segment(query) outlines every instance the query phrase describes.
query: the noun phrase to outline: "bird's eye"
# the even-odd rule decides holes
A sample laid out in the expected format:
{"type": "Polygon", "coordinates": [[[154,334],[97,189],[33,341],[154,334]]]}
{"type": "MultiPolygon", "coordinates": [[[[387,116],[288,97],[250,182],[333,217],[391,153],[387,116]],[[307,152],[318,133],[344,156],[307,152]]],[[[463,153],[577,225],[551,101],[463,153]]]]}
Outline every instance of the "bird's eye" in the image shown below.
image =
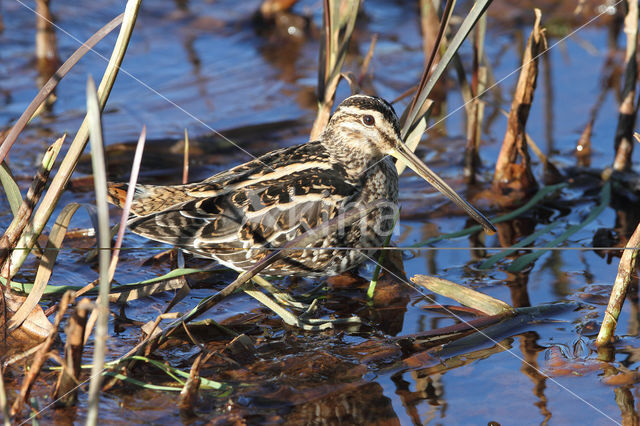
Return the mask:
{"type": "Polygon", "coordinates": [[[369,126],[373,126],[375,124],[375,120],[373,116],[371,115],[365,115],[362,117],[362,121],[365,125],[369,126]]]}

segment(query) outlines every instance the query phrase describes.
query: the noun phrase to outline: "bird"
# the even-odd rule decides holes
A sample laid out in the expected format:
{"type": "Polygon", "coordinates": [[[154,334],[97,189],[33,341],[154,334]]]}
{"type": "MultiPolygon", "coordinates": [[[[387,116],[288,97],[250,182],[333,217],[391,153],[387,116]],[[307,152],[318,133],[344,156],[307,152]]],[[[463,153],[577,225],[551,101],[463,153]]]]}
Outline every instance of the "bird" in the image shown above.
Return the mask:
{"type": "MultiPolygon", "coordinates": [[[[246,271],[271,253],[305,232],[331,220],[350,208],[375,203],[376,208],[357,221],[304,247],[288,250],[276,261],[263,270],[262,274],[270,276],[328,276],[341,274],[360,265],[376,251],[370,248],[381,247],[394,226],[394,217],[398,209],[398,175],[393,158],[403,162],[464,210],[491,234],[496,230],[485,216],[461,197],[417,157],[402,141],[398,118],[392,105],[380,97],[357,94],[348,97],[337,106],[326,127],[317,140],[276,150],[199,182],[180,185],[136,185],[128,227],[134,233],[149,239],[173,245],[197,256],[212,259],[237,271],[246,271]]],[[[122,208],[129,184],[109,182],[108,201],[122,208]]]]}

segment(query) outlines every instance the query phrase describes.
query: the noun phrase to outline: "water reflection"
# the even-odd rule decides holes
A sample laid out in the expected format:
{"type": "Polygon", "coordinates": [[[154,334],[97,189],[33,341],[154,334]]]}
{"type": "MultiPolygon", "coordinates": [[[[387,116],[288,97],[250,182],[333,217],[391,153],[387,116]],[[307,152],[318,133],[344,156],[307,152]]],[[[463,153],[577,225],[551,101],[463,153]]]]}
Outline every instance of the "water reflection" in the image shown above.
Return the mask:
{"type": "MultiPolygon", "coordinates": [[[[35,50],[38,74],[36,82],[38,87],[42,87],[55,73],[61,63],[58,54],[57,39],[54,24],[54,19],[50,9],[50,0],[36,0],[36,25],[35,50]]],[[[56,97],[55,89],[47,99],[44,107],[46,111],[50,111],[56,97]]]]}
{"type": "MultiPolygon", "coordinates": [[[[540,370],[541,342],[565,342],[597,326],[612,276],[604,261],[589,253],[550,253],[530,271],[512,275],[501,270],[499,265],[489,271],[474,270],[474,264],[486,257],[485,245],[509,246],[535,231],[537,223],[565,217],[578,222],[574,201],[563,211],[548,218],[540,208],[533,217],[500,224],[497,238],[473,235],[467,240],[471,250],[454,254],[429,250],[406,262],[407,273],[456,274],[464,285],[478,285],[522,308],[537,300],[577,299],[586,306],[564,323],[526,325],[535,331],[513,330],[499,345],[486,341],[460,348],[450,344],[444,352],[424,349],[413,354],[391,337],[417,331],[430,331],[455,321],[448,315],[423,309],[426,302],[407,284],[401,263],[392,262],[397,275],[383,275],[371,308],[364,294],[370,274],[352,281],[353,288],[333,286],[321,302],[328,315],[358,313],[367,323],[359,329],[340,329],[319,334],[305,333],[283,327],[280,321],[238,295],[214,315],[238,317],[226,324],[236,333],[246,333],[261,349],[273,344],[275,350],[256,353],[254,363],[242,364],[223,350],[229,336],[206,327],[199,338],[216,340],[208,348],[213,355],[203,374],[208,378],[228,380],[235,385],[233,395],[219,399],[204,393],[197,410],[206,419],[306,422],[435,422],[460,419],[460,423],[474,421],[472,403],[452,405],[455,396],[468,390],[488,399],[504,396],[501,404],[509,409],[524,399],[542,422],[565,417],[594,420],[591,412],[548,391],[549,381],[540,370]],[[469,390],[474,377],[506,376],[508,391],[482,383],[469,390]],[[596,294],[573,295],[572,276],[600,286],[596,294]],[[499,356],[517,340],[524,362],[499,356]],[[529,276],[542,271],[549,277],[528,289],[529,276]],[[303,368],[290,368],[296,360],[303,368]],[[323,362],[317,353],[328,353],[323,362]],[[525,386],[517,385],[524,374],[525,386]]],[[[318,35],[313,15],[284,14],[271,29],[250,25],[251,14],[225,20],[206,17],[211,9],[228,18],[233,1],[203,2],[178,0],[147,4],[135,33],[136,40],[126,62],[144,81],[177,82],[172,94],[198,110],[204,120],[214,119],[233,130],[225,134],[255,153],[302,141],[309,132],[304,122],[313,117],[318,35]],[[158,60],[163,66],[149,67],[158,60]],[[292,98],[291,106],[281,109],[292,98]]],[[[586,60],[569,45],[566,56],[578,65],[544,58],[543,124],[529,128],[537,139],[546,141],[548,153],[569,151],[560,141],[571,140],[578,126],[594,122],[594,152],[611,152],[608,130],[596,121],[611,122],[611,89],[617,96],[620,71],[620,18],[615,25],[585,34],[589,42],[607,37],[608,46],[586,60]],[[571,75],[570,86],[551,80],[565,74],[571,75]],[[583,94],[565,91],[570,87],[583,87],[583,94]],[[585,115],[577,104],[593,105],[585,115]]],[[[138,115],[138,120],[155,117],[149,128],[163,135],[148,146],[143,169],[145,182],[176,182],[182,162],[182,123],[175,111],[124,79],[119,80],[113,95],[121,102],[109,112],[116,135],[111,141],[110,171],[116,179],[128,175],[132,150],[116,144],[133,138],[120,122],[132,111],[148,111],[149,116],[138,115]]],[[[372,64],[374,89],[394,95],[403,91],[418,71],[409,65],[422,62],[422,34],[408,34],[407,25],[418,24],[418,18],[406,19],[414,3],[368,1],[349,60],[356,62],[365,52],[373,32],[382,33],[372,64]],[[403,26],[389,21],[389,12],[399,11],[403,26]]],[[[583,368],[577,362],[568,366],[564,374],[590,397],[618,405],[623,422],[637,423],[638,386],[632,374],[640,362],[633,345],[640,330],[637,277],[621,318],[623,344],[613,348],[606,360],[632,370],[625,384],[611,385],[601,383],[602,366],[583,368]]],[[[171,395],[124,386],[123,395],[109,394],[101,407],[115,422],[131,419],[132,412],[147,420],[167,421],[167,412],[175,414],[171,395]]],[[[499,16],[492,18],[487,53],[494,80],[505,75],[517,61],[524,38],[526,20],[519,16],[501,23],[499,16]]],[[[193,179],[203,178],[229,164],[243,160],[242,154],[219,138],[192,138],[193,179]]],[[[56,54],[44,54],[45,61],[19,68],[8,76],[2,90],[7,92],[7,123],[18,113],[35,78],[40,83],[51,75],[56,54]],[[19,79],[27,74],[28,84],[19,79]]],[[[416,215],[406,211],[399,244],[428,239],[456,221],[448,223],[450,212],[431,212],[420,199],[416,215]]],[[[486,148],[500,139],[501,109],[508,103],[514,80],[486,94],[487,114],[483,128],[486,148]]],[[[59,129],[72,129],[81,119],[84,99],[82,84],[69,89],[60,108],[59,129]]],[[[621,200],[615,220],[610,226],[622,245],[639,219],[635,201],[621,200]]],[[[161,353],[166,362],[188,369],[193,344],[181,342],[161,353]]],[[[166,301],[162,296],[129,304],[128,314],[137,320],[166,301]]],[[[24,42],[15,57],[33,57],[33,26],[23,33],[12,30],[12,41],[24,42]]],[[[145,253],[123,259],[124,267],[138,278],[148,278],[158,270],[138,265],[145,253]]],[[[113,341],[113,353],[125,353],[139,336],[129,328],[113,341]]],[[[433,145],[453,145],[460,126],[455,115],[439,131],[453,135],[433,145]]],[[[445,148],[441,163],[452,164],[454,176],[460,163],[455,149],[445,148]]],[[[62,410],[50,416],[56,422],[77,421],[76,410],[62,410]]],[[[67,193],[68,201],[93,202],[89,192],[67,193]]],[[[600,167],[608,161],[608,156],[592,156],[582,164],[600,167]]],[[[30,138],[24,138],[25,150],[33,151],[29,140],[41,140],[36,120],[30,138]]],[[[84,84],[84,76],[98,68],[79,68],[72,77],[84,84]]],[[[401,186],[412,200],[411,177],[402,176],[401,186]]],[[[55,33],[47,31],[49,52],[57,52],[55,33]]],[[[184,311],[196,304],[200,294],[189,297],[181,307],[184,311]]],[[[87,267],[76,274],[92,281],[96,272],[87,267]]],[[[488,175],[493,154],[482,152],[488,175]]],[[[112,9],[100,10],[100,16],[111,16],[112,9]]],[[[570,2],[549,2],[565,9],[570,2]]],[[[583,363],[593,361],[583,354],[583,363]]],[[[65,25],[78,19],[72,15],[65,25]]],[[[136,373],[145,378],[146,369],[136,373]]]]}
{"type": "Polygon", "coordinates": [[[543,373],[538,362],[538,355],[547,349],[545,347],[538,345],[537,341],[540,337],[535,331],[528,331],[519,336],[520,344],[520,350],[523,356],[523,360],[521,370],[523,374],[530,378],[533,384],[533,394],[538,400],[535,404],[539,409],[543,419],[541,423],[545,424],[550,420],[552,415],[547,405],[548,400],[545,394],[547,376],[543,373]]]}

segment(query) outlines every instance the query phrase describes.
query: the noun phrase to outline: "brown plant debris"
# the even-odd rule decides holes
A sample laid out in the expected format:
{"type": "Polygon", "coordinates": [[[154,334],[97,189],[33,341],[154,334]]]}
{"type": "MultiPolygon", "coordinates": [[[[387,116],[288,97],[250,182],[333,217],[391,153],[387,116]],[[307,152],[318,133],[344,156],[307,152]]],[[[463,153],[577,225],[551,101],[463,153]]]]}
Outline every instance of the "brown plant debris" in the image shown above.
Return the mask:
{"type": "Polygon", "coordinates": [[[532,172],[526,137],[526,124],[533,99],[537,78],[538,58],[547,48],[545,29],[540,27],[541,13],[539,9],[535,9],[536,20],[525,50],[521,70],[509,115],[507,129],[497,161],[493,181],[493,188],[495,192],[505,195],[509,195],[509,199],[502,199],[503,203],[510,201],[512,204],[516,204],[537,190],[537,184],[532,172]],[[517,163],[518,156],[522,162],[517,163]]]}

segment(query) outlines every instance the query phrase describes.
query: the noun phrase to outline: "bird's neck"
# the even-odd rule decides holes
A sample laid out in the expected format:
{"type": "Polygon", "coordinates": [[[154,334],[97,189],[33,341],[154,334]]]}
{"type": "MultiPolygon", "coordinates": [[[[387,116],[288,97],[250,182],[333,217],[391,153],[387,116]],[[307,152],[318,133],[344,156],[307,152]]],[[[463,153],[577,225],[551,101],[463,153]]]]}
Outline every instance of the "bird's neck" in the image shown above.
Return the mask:
{"type": "Polygon", "coordinates": [[[349,142],[347,138],[351,138],[351,142],[353,142],[352,138],[358,136],[344,134],[344,132],[338,132],[331,128],[327,128],[321,136],[320,140],[332,159],[343,167],[347,175],[351,178],[358,179],[372,167],[377,163],[382,160],[382,157],[378,158],[374,158],[363,151],[353,149],[354,144],[349,142]]]}

